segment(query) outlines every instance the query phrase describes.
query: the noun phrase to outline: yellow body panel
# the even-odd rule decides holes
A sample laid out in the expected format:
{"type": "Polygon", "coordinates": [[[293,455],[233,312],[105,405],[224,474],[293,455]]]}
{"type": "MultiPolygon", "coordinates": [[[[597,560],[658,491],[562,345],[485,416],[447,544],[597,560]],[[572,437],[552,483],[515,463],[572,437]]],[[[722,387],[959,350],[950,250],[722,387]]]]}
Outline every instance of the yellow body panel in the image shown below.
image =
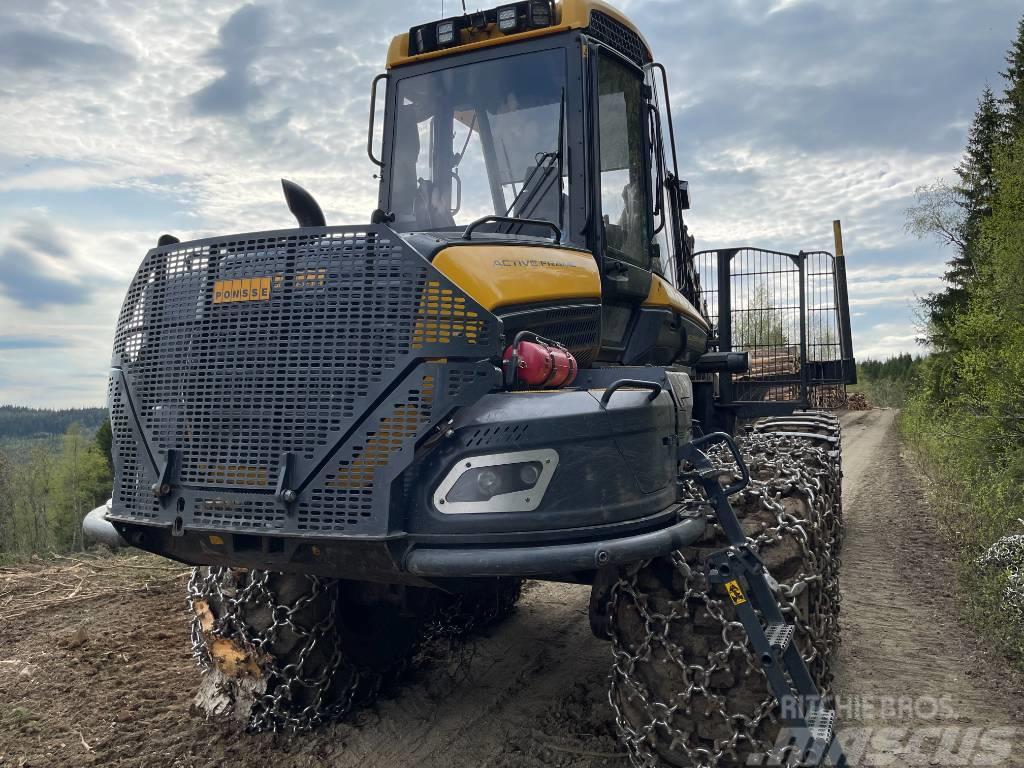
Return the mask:
{"type": "Polygon", "coordinates": [[[640,31],[617,9],[601,0],[557,0],[555,6],[555,22],[552,26],[505,35],[493,23],[484,30],[467,30],[462,33],[462,44],[412,56],[409,55],[409,32],[394,37],[389,47],[387,62],[387,69],[395,67],[501,44],[558,33],[573,29],[582,29],[589,26],[591,11],[598,10],[620,22],[638,34],[649,53],[650,48],[640,31]]]}
{"type": "Polygon", "coordinates": [[[600,272],[592,255],[562,248],[483,244],[449,247],[437,253],[431,264],[488,311],[504,306],[568,300],[601,300],[600,272]]]}
{"type": "Polygon", "coordinates": [[[649,307],[671,308],[679,314],[687,317],[704,330],[708,330],[708,323],[693,304],[685,298],[682,294],[663,278],[655,274],[652,278],[651,288],[648,296],[642,306],[649,307]]]}

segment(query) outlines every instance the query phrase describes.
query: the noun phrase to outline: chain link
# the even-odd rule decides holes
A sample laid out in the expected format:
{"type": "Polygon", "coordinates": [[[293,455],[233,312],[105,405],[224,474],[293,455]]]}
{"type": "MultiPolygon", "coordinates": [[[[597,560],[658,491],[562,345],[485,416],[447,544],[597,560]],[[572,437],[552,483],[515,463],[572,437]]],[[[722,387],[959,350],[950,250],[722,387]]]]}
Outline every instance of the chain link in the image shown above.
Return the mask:
{"type": "MultiPolygon", "coordinates": [[[[672,575],[669,594],[649,592],[644,566],[626,571],[612,590],[609,608],[613,630],[613,666],[609,696],[617,727],[635,767],[650,768],[664,765],[658,753],[668,750],[695,768],[713,768],[746,760],[753,752],[785,761],[789,755],[772,753],[778,705],[750,648],[742,624],[734,619],[731,608],[708,585],[701,559],[727,540],[701,491],[692,486],[692,501],[707,511],[710,536],[696,549],[677,551],[670,556],[672,575]],[[681,625],[692,625],[701,611],[719,628],[718,642],[703,649],[688,646],[681,625]],[[733,688],[764,692],[762,697],[742,710],[729,699],[729,686],[714,685],[715,677],[732,677],[733,688]],[[649,683],[653,664],[657,675],[673,684],[673,695],[660,697],[649,683]],[[729,736],[709,738],[698,734],[701,719],[716,721],[729,736]],[[616,604],[634,607],[640,621],[621,626],[616,604]],[[642,626],[642,638],[631,637],[630,626],[642,626]]],[[[783,434],[752,433],[740,441],[753,480],[750,485],[731,499],[753,549],[770,563],[771,548],[798,547],[800,570],[779,582],[775,591],[784,615],[796,628],[796,638],[810,672],[826,692],[831,681],[831,666],[839,641],[838,614],[839,602],[838,569],[842,533],[839,454],[812,440],[783,434]],[[790,498],[804,500],[811,514],[799,514],[790,498]]],[[[723,446],[711,453],[712,461],[739,474],[723,446]]]]}
{"type": "MultiPolygon", "coordinates": [[[[283,576],[266,571],[219,568],[194,568],[188,587],[188,603],[193,615],[191,634],[193,655],[204,674],[213,675],[218,685],[232,686],[229,698],[237,708],[242,684],[250,687],[253,701],[247,716],[247,728],[253,731],[298,732],[344,717],[358,706],[376,698],[384,676],[380,671],[358,667],[345,651],[338,625],[338,581],[309,575],[283,576]],[[217,665],[211,654],[211,645],[219,640],[227,640],[260,668],[259,680],[217,677],[217,665]],[[276,589],[276,579],[291,579],[290,589],[276,589]],[[281,595],[284,591],[297,595],[289,602],[281,595]],[[202,624],[211,618],[213,627],[202,624]]],[[[521,581],[507,578],[490,589],[454,595],[435,594],[417,637],[403,659],[396,659],[391,673],[424,663],[454,663],[459,670],[467,665],[471,651],[465,639],[508,614],[521,595],[521,581]]]]}
{"type": "Polygon", "coordinates": [[[193,655],[204,672],[211,672],[215,665],[211,656],[210,639],[220,638],[230,641],[256,663],[265,674],[265,690],[255,689],[247,726],[254,731],[294,731],[305,730],[342,717],[351,710],[357,694],[368,695],[377,683],[375,676],[355,670],[345,658],[335,626],[337,591],[335,581],[310,575],[289,577],[306,581],[305,587],[291,603],[284,602],[272,586],[272,572],[235,570],[224,568],[194,568],[188,587],[188,603],[193,612],[191,635],[193,655]],[[213,616],[213,630],[203,631],[199,601],[204,602],[213,616]],[[281,642],[291,645],[286,664],[277,663],[273,648],[281,642]],[[269,616],[270,622],[265,628],[258,628],[252,621],[257,612],[269,616]]]}

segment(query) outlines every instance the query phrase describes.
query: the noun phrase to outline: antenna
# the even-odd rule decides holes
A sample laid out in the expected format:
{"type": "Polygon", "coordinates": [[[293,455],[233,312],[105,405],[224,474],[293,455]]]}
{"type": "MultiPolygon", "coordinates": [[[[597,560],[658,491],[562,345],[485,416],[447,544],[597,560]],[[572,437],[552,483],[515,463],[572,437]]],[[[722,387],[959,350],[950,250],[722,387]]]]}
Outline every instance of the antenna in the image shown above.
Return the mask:
{"type": "Polygon", "coordinates": [[[466,0],[462,0],[462,6],[464,14],[464,16],[467,12],[466,7],[466,0]]]}

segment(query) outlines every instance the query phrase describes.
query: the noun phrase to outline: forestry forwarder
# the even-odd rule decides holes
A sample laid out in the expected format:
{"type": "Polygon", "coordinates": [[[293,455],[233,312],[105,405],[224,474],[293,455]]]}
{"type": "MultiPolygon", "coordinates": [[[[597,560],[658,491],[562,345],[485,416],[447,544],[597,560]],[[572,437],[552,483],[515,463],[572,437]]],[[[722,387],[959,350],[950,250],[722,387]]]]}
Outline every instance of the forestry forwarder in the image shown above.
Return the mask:
{"type": "Polygon", "coordinates": [[[745,248],[696,254],[683,220],[689,189],[679,178],[666,72],[624,15],[599,0],[530,1],[416,26],[392,41],[386,71],[373,82],[368,153],[380,170],[379,206],[368,225],[328,226],[310,194],[286,181],[284,194],[300,228],[180,242],[167,234],[147,255],[130,288],[117,327],[109,394],[116,470],[112,503],[86,524],[143,549],[198,566],[190,588],[196,650],[207,672],[204,696],[256,728],[303,728],[346,714],[395,678],[432,631],[465,632],[510,612],[523,577],[592,585],[591,622],[614,650],[611,698],[622,739],[637,765],[724,765],[772,755],[792,765],[842,761],[826,693],[838,637],[837,555],[841,538],[838,422],[807,410],[819,390],[844,386],[853,371],[843,261],[823,252],[788,254],[745,248]],[[386,104],[379,151],[372,117],[380,89],[386,104]],[[748,353],[759,360],[791,359],[793,365],[748,366],[748,353]]]}

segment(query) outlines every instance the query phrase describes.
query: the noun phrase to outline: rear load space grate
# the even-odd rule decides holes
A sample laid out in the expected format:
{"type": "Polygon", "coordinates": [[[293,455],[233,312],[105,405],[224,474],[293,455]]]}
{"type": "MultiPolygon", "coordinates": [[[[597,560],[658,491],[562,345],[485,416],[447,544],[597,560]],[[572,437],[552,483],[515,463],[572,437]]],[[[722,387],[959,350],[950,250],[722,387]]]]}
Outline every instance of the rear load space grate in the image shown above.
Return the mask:
{"type": "Polygon", "coordinates": [[[792,254],[753,248],[737,248],[698,252],[694,258],[709,317],[719,338],[720,349],[747,352],[750,365],[748,373],[732,376],[733,400],[740,402],[783,401],[806,402],[814,389],[825,387],[838,391],[843,387],[843,378],[840,317],[834,256],[825,252],[803,252],[792,254]]]}

